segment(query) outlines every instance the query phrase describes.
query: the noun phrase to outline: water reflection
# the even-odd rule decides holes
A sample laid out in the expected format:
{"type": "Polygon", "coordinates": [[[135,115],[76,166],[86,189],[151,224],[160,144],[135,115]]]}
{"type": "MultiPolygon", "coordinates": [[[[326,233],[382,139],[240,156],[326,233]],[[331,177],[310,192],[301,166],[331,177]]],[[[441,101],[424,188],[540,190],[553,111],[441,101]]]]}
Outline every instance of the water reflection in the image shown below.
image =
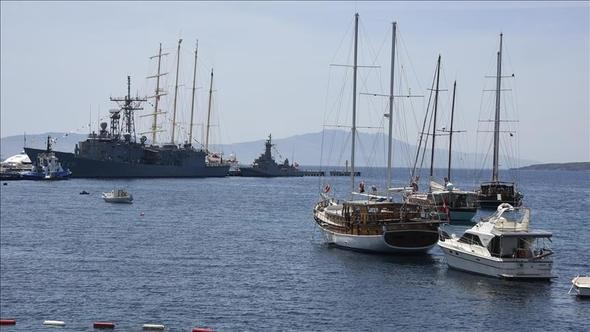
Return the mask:
{"type": "Polygon", "coordinates": [[[461,290],[471,295],[475,295],[478,298],[492,300],[498,298],[508,300],[516,304],[520,303],[525,304],[529,301],[538,298],[548,298],[551,294],[551,282],[543,281],[508,280],[485,276],[452,269],[447,269],[445,274],[447,281],[453,289],[461,290]]]}

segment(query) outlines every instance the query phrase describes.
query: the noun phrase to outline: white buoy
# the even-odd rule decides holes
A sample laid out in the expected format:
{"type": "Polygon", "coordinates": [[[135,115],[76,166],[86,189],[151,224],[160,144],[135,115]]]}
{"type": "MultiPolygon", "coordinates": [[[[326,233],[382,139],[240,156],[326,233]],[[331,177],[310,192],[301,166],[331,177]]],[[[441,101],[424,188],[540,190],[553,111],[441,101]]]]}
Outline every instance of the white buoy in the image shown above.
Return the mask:
{"type": "Polygon", "coordinates": [[[144,324],[143,327],[144,330],[164,330],[165,328],[165,326],[160,324],[144,324]]]}
{"type": "Polygon", "coordinates": [[[43,323],[43,325],[54,326],[65,326],[65,322],[64,321],[50,320],[45,320],[43,323]]]}

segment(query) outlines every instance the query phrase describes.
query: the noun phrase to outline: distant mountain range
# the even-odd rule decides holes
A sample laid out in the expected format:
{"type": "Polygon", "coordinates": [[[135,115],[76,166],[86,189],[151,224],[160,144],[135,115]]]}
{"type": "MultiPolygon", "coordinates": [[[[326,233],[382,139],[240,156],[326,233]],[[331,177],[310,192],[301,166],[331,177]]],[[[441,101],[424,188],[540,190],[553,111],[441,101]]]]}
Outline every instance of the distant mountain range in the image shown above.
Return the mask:
{"type": "MultiPolygon", "coordinates": [[[[324,135],[320,132],[297,135],[285,138],[271,139],[276,148],[274,152],[276,161],[281,161],[287,158],[291,161],[295,161],[302,165],[317,165],[322,164],[328,166],[343,166],[350,157],[350,132],[341,130],[325,130],[324,135]],[[325,151],[322,160],[322,141],[332,157],[327,159],[325,151]]],[[[55,151],[73,152],[76,143],[86,139],[87,134],[50,132],[41,134],[27,135],[26,139],[22,136],[11,136],[0,138],[0,153],[2,160],[22,151],[25,143],[27,147],[45,148],[48,135],[56,139],[54,146],[55,151]]],[[[370,166],[380,167],[386,165],[387,152],[385,144],[387,140],[383,134],[358,132],[356,165],[361,167],[370,166]]],[[[264,137],[259,140],[247,142],[217,145],[214,149],[223,153],[226,158],[231,154],[235,155],[241,164],[249,164],[264,151],[264,142],[268,138],[264,137]]],[[[393,149],[394,153],[393,167],[410,167],[414,160],[416,146],[394,139],[393,149]]],[[[481,165],[485,157],[481,154],[453,152],[453,168],[478,168],[474,165],[481,165]]],[[[444,149],[437,149],[435,153],[435,167],[446,168],[447,164],[448,152],[444,149]]],[[[518,160],[519,165],[530,165],[538,162],[527,160],[518,160]]],[[[429,151],[423,165],[429,165],[430,155],[429,151]]]]}

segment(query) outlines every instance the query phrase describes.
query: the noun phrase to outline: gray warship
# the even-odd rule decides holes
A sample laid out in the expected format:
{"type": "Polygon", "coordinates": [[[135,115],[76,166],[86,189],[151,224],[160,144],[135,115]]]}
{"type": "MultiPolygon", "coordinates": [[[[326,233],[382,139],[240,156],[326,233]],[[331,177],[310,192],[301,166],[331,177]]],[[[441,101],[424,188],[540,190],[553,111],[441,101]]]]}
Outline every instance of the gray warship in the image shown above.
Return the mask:
{"type": "MultiPolygon", "coordinates": [[[[76,144],[74,153],[54,151],[56,156],[65,168],[69,168],[74,178],[151,178],[174,177],[225,177],[228,173],[229,165],[221,162],[211,164],[207,159],[208,153],[206,149],[196,149],[189,141],[182,144],[164,144],[160,145],[148,144],[146,136],[141,136],[137,142],[134,120],[134,111],[142,110],[141,103],[147,100],[137,97],[132,98],[130,94],[130,77],[127,78],[127,95],[122,98],[109,98],[118,104],[119,108],[110,110],[110,129],[106,122],[102,122],[98,133],[92,132],[87,139],[76,144]]],[[[37,160],[37,155],[46,151],[44,150],[25,147],[25,151],[31,160],[37,160]]]]}
{"type": "Polygon", "coordinates": [[[281,164],[276,163],[272,155],[271,149],[273,147],[271,135],[270,134],[265,143],[265,152],[255,159],[251,167],[240,167],[240,175],[246,177],[300,177],[305,175],[304,171],[299,170],[297,166],[293,164],[289,164],[289,160],[285,159],[281,164]]]}

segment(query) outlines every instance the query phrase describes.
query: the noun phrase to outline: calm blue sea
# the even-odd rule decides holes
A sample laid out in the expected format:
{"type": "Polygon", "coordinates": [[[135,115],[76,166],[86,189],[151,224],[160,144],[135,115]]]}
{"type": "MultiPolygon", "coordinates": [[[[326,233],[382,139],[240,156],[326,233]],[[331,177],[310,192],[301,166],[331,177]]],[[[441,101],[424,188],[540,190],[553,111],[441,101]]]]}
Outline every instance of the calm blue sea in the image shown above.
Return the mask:
{"type": "MultiPolygon", "coordinates": [[[[190,331],[191,327],[206,326],[221,331],[383,331],[406,330],[590,330],[590,303],[568,294],[571,279],[578,274],[590,274],[590,172],[548,171],[521,171],[519,181],[526,205],[532,208],[532,227],[553,232],[554,272],[560,277],[551,282],[521,282],[498,280],[448,269],[441,251],[436,247],[428,255],[399,257],[366,254],[333,248],[325,244],[312,219],[312,208],[321,186],[319,178],[260,178],[99,180],[80,179],[58,182],[15,181],[1,187],[0,260],[0,317],[17,319],[15,327],[2,327],[1,331],[40,331],[44,320],[64,320],[68,331],[89,331],[94,321],[114,321],[120,331],[140,331],[143,323],[165,324],[170,331],[190,331]],[[134,205],[105,204],[99,194],[124,185],[135,197],[134,205]],[[84,189],[91,195],[78,195],[84,189]]],[[[473,189],[472,171],[457,170],[452,181],[459,187],[473,189]]],[[[361,177],[368,185],[382,183],[383,169],[364,169],[361,177]]],[[[338,194],[349,190],[349,178],[326,178],[338,194]]],[[[399,183],[408,176],[407,170],[396,170],[395,179],[399,183]]],[[[460,233],[468,226],[452,226],[449,232],[460,233]]]]}

